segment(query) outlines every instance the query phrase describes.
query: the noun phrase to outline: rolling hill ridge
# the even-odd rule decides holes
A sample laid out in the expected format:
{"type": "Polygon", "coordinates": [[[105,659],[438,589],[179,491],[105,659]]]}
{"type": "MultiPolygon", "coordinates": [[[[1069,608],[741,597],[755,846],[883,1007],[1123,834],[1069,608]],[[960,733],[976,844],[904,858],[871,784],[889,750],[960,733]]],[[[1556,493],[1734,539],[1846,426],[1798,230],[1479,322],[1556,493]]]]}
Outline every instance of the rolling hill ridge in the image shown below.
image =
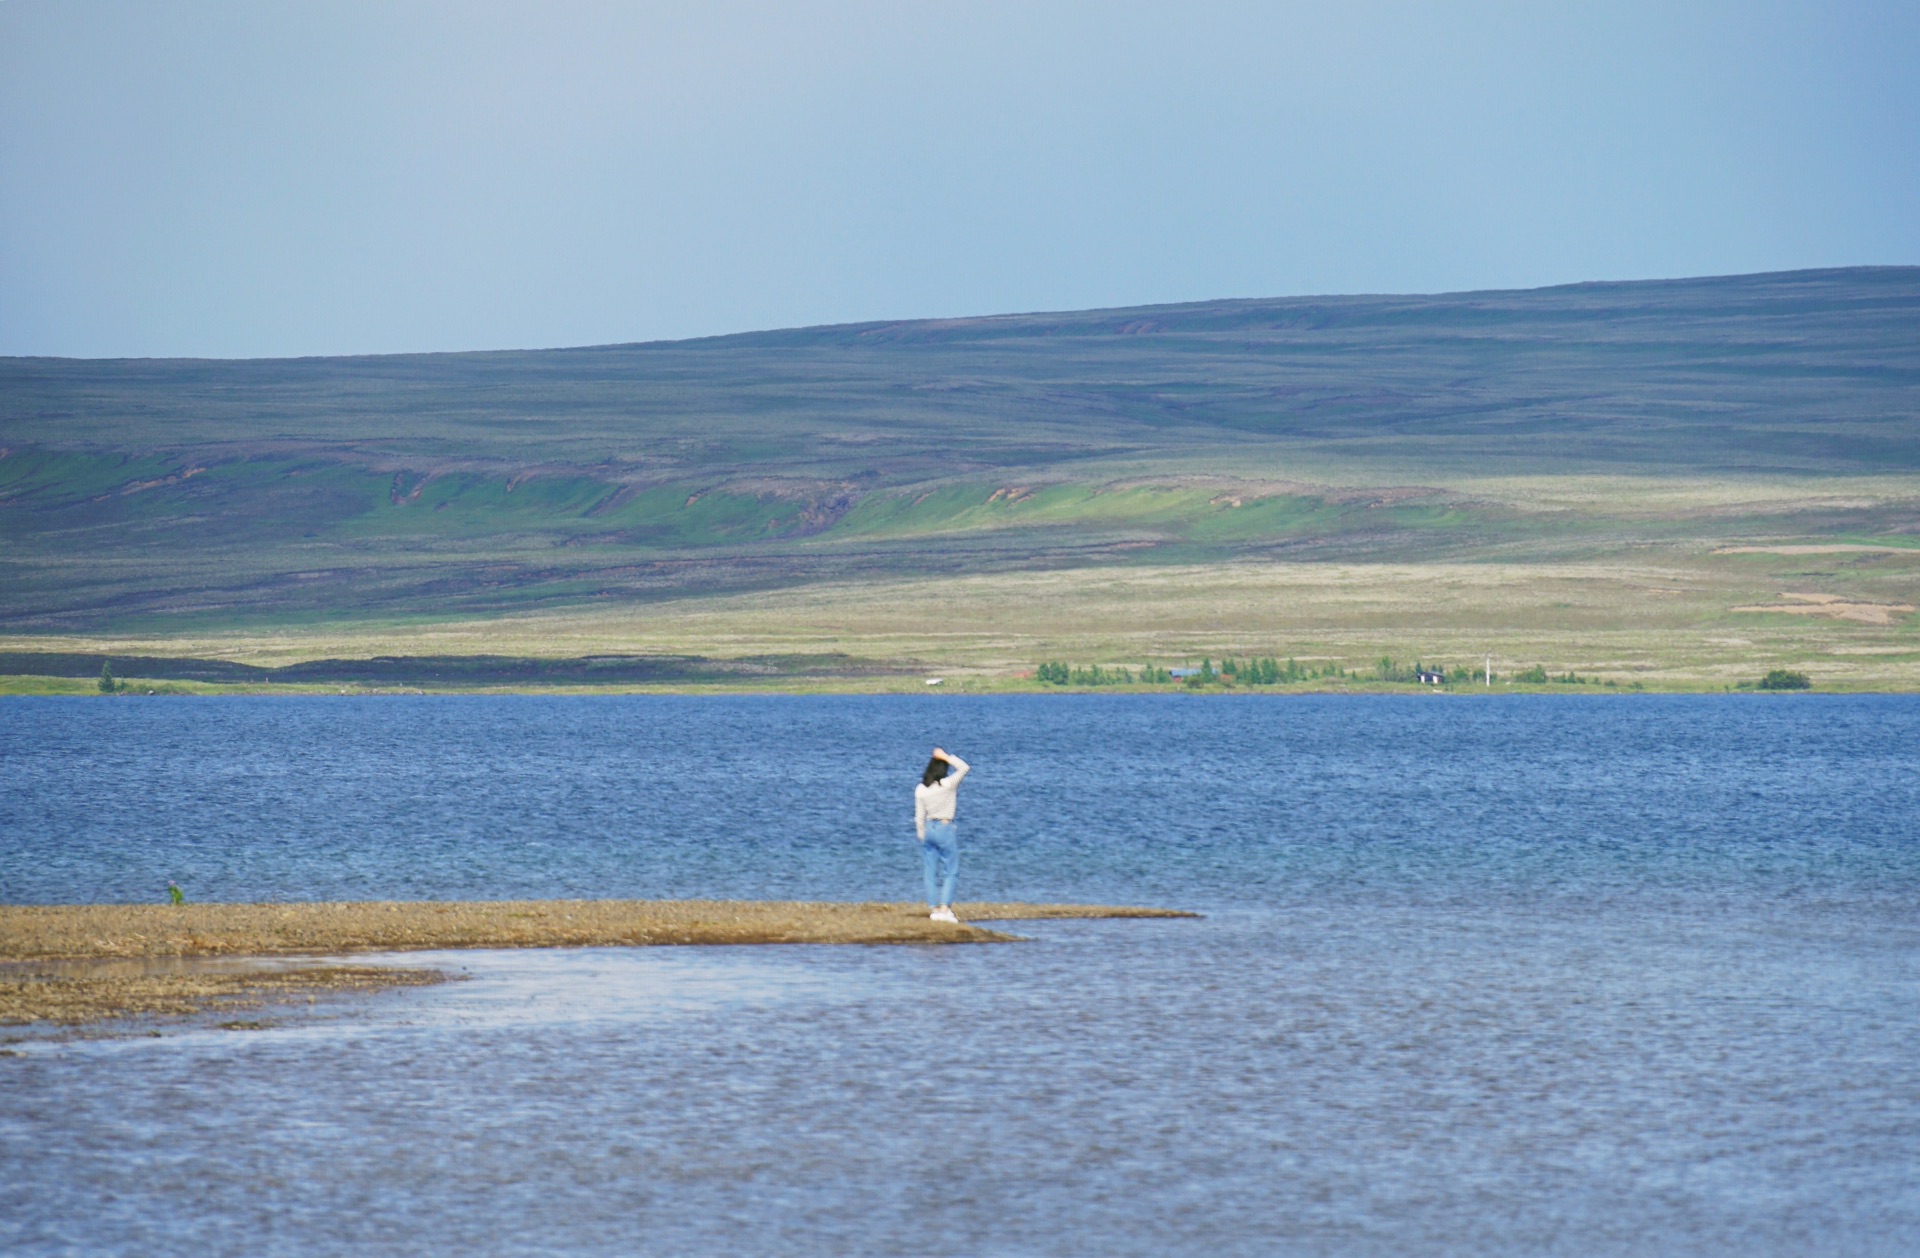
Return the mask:
{"type": "Polygon", "coordinates": [[[914,579],[1252,563],[1432,564],[1589,562],[1627,552],[1702,555],[1752,542],[1842,543],[1897,554],[1920,538],[1920,267],[1862,269],[1432,296],[1238,300],[1120,310],[853,325],[585,349],[286,360],[0,360],[0,632],[17,635],[156,634],[493,618],[914,579]]]}

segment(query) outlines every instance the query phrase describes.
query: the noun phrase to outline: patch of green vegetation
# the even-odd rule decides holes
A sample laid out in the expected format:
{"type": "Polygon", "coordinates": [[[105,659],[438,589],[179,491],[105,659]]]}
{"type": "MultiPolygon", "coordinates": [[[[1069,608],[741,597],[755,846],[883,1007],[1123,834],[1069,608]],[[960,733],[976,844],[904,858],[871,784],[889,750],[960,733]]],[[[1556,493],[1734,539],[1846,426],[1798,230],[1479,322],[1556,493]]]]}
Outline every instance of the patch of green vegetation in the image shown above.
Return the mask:
{"type": "Polygon", "coordinates": [[[1875,535],[1857,535],[1839,532],[1832,535],[1831,540],[1836,543],[1891,548],[1896,550],[1920,552],[1920,536],[1883,534],[1875,535]]]}
{"type": "MultiPolygon", "coordinates": [[[[0,695],[90,696],[102,694],[98,680],[35,674],[0,674],[0,695]]],[[[132,678],[116,678],[114,696],[137,697],[172,695],[221,693],[234,688],[198,683],[132,678]]]]}
{"type": "Polygon", "coordinates": [[[115,497],[128,497],[161,483],[182,478],[190,469],[183,461],[153,454],[58,449],[38,446],[0,452],[0,503],[32,510],[46,510],[87,504],[115,497]]]}
{"type": "Polygon", "coordinates": [[[66,695],[79,696],[97,692],[97,684],[81,679],[32,675],[0,675],[0,696],[27,695],[66,695]]]}

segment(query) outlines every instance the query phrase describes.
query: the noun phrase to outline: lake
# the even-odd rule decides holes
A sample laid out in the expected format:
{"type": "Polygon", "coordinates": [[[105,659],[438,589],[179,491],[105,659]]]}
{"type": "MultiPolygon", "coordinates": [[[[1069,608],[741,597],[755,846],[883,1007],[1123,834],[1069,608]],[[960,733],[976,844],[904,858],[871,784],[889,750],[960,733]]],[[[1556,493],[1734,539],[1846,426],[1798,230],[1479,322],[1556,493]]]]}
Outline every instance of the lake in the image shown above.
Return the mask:
{"type": "Polygon", "coordinates": [[[270,1030],[19,1039],[0,1061],[0,1249],[24,1253],[517,1252],[939,1254],[1902,1254],[1920,1251],[1920,707],[1912,697],[1762,696],[513,697],[9,699],[0,704],[0,899],[13,903],[160,902],[171,879],[196,900],[661,897],[912,900],[920,891],[910,789],[936,741],[974,764],[961,793],[961,899],[1076,900],[1195,908],[1201,920],[1016,923],[1025,944],[971,947],[604,949],[430,954],[465,981],[274,1014],[270,1030]]]}

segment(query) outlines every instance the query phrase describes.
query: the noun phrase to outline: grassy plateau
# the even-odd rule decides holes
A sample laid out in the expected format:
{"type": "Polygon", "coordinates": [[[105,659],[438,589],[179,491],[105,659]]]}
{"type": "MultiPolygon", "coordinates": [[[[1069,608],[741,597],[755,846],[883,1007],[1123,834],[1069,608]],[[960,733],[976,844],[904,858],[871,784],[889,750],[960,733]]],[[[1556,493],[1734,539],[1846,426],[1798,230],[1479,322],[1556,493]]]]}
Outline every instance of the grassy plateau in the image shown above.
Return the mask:
{"type": "Polygon", "coordinates": [[[108,658],[134,691],[560,688],[775,690],[1034,689],[1037,664],[1067,662],[1072,689],[1125,668],[1123,687],[1187,687],[1141,671],[1267,657],[1295,665],[1263,690],[1409,687],[1415,662],[1440,668],[1454,690],[1492,665],[1500,689],[1722,689],[1788,668],[1822,689],[1920,690],[1920,267],[1860,269],[1436,296],[1307,298],[803,329],[672,343],[518,352],[256,361],[0,360],[0,692],[85,691],[108,658]]]}

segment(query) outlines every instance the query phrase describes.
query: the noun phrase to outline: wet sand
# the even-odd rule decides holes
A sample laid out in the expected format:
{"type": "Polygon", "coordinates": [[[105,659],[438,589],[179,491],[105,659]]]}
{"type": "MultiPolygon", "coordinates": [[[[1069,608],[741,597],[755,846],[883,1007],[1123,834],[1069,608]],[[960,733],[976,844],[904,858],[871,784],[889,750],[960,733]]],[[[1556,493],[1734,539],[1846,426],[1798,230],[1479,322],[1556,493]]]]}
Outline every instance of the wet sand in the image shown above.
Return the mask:
{"type": "Polygon", "coordinates": [[[271,958],[427,949],[800,943],[869,944],[1005,942],[1016,937],[966,923],[1051,918],[1185,917],[1193,914],[1161,909],[1082,905],[956,904],[963,925],[933,923],[921,906],[882,902],[608,901],[401,902],[262,904],[0,906],[0,1025],[48,1021],[70,1023],[132,1015],[189,1013],[319,992],[435,982],[445,977],[432,970],[295,964],[271,958]],[[232,957],[220,965],[188,961],[232,957]]]}
{"type": "MultiPolygon", "coordinates": [[[[0,1027],[49,1023],[71,1026],[113,1018],[186,1016],[214,1010],[235,1013],[317,996],[439,983],[449,976],[433,969],[237,961],[215,968],[179,960],[90,960],[0,963],[0,1027]]],[[[257,1029],[266,1023],[255,1018],[222,1023],[233,1030],[257,1029]]]]}

